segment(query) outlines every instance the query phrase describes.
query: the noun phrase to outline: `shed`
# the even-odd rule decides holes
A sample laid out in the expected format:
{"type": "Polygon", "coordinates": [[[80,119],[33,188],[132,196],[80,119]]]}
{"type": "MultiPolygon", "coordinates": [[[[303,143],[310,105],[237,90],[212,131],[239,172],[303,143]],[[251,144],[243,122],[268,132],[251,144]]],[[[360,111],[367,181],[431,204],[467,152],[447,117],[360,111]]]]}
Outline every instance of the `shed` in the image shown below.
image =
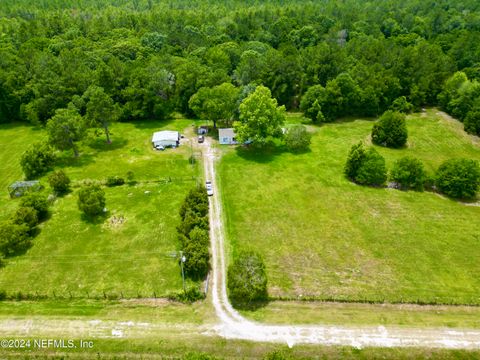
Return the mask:
{"type": "Polygon", "coordinates": [[[159,131],[154,133],[152,139],[152,145],[155,147],[160,145],[165,147],[172,146],[178,146],[180,141],[180,135],[178,131],[173,131],[166,130],[162,131],[159,131]]]}
{"type": "Polygon", "coordinates": [[[39,191],[43,189],[43,187],[38,180],[34,180],[32,181],[17,181],[12,184],[8,187],[8,192],[9,190],[10,197],[19,197],[24,195],[25,193],[35,191],[39,191]]]}
{"type": "Polygon", "coordinates": [[[222,144],[237,144],[237,142],[235,136],[236,136],[233,128],[221,128],[223,129],[219,129],[219,143],[222,144]]]}
{"type": "Polygon", "coordinates": [[[208,127],[206,126],[202,126],[198,127],[197,131],[198,135],[204,135],[208,133],[208,127]]]}

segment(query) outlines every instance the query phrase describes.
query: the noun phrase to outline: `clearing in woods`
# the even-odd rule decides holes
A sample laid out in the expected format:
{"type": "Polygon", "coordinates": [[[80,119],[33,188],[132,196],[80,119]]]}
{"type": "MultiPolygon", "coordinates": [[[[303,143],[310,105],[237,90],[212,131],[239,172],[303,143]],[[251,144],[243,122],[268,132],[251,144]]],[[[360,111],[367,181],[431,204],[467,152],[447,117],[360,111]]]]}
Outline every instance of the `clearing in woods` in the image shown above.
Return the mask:
{"type": "MultiPolygon", "coordinates": [[[[176,260],[167,256],[169,252],[177,250],[176,226],[179,222],[178,211],[186,194],[196,183],[195,179],[200,173],[199,162],[192,166],[189,162],[191,148],[188,139],[181,140],[185,143],[177,149],[168,149],[162,152],[153,150],[150,141],[152,132],[163,129],[179,130],[193,136],[192,120],[179,119],[161,122],[149,121],[131,123],[119,123],[112,126],[112,144],[106,145],[104,137],[89,137],[80,146],[81,155],[77,160],[67,153],[60,155],[56,169],[62,168],[70,177],[74,185],[71,193],[56,200],[50,209],[51,218],[39,226],[40,230],[26,254],[7,259],[5,268],[0,269],[0,288],[10,294],[57,297],[160,297],[182,288],[181,274],[176,260]],[[86,179],[103,180],[109,176],[126,177],[127,171],[133,171],[136,184],[105,188],[108,213],[98,221],[92,222],[83,218],[77,206],[77,193],[81,181],[86,179]],[[170,178],[171,182],[146,182],[170,178]]],[[[0,130],[1,145],[6,151],[1,153],[2,180],[1,219],[8,218],[18,205],[19,199],[10,199],[6,190],[8,184],[23,177],[19,161],[26,144],[46,138],[45,130],[23,126],[1,125],[0,130]]],[[[46,175],[39,180],[46,187],[45,194],[50,192],[46,175]]]]}
{"type": "MultiPolygon", "coordinates": [[[[309,296],[320,299],[339,299],[353,301],[421,302],[479,304],[480,270],[479,225],[480,207],[466,205],[429,192],[420,193],[358,186],[344,178],[343,169],[350,146],[362,140],[368,143],[373,121],[357,119],[315,127],[310,151],[302,154],[291,154],[278,145],[260,153],[245,148],[225,149],[218,171],[222,189],[229,249],[234,253],[243,248],[252,248],[261,253],[265,259],[269,281],[269,292],[271,296],[298,298],[309,296]]],[[[390,168],[396,159],[408,155],[421,159],[430,175],[444,160],[457,157],[480,159],[480,147],[454,123],[446,120],[433,109],[425,115],[415,114],[408,117],[407,124],[409,135],[408,148],[396,150],[377,147],[390,168]]]]}

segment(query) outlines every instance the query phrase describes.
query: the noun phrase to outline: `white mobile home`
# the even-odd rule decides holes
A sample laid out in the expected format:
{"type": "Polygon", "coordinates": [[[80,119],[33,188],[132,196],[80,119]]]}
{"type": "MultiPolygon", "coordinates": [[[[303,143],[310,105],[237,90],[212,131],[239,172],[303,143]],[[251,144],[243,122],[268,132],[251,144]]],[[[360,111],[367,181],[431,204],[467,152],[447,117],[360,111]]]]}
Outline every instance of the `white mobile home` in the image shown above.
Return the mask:
{"type": "Polygon", "coordinates": [[[233,128],[222,128],[224,129],[219,129],[219,143],[222,144],[237,144],[237,142],[235,136],[236,136],[233,128]]]}
{"type": "Polygon", "coordinates": [[[152,144],[154,147],[159,146],[169,147],[170,146],[175,147],[179,145],[180,137],[180,136],[179,132],[175,131],[171,131],[165,130],[165,131],[154,132],[152,139],[152,144]]]}

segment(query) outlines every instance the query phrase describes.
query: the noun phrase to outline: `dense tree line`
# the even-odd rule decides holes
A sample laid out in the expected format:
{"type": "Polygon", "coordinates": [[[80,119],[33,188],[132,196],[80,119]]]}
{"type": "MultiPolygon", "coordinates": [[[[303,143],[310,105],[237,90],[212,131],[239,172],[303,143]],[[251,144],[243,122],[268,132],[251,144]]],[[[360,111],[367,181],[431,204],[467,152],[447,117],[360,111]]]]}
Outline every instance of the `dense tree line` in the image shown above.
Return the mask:
{"type": "MultiPolygon", "coordinates": [[[[444,83],[458,71],[462,71],[474,87],[480,75],[480,11],[478,0],[385,1],[366,2],[358,0],[309,2],[293,0],[261,2],[228,0],[222,2],[210,0],[161,2],[157,0],[99,0],[62,1],[4,0],[0,9],[0,122],[20,120],[54,126],[84,119],[85,126],[100,128],[109,142],[109,124],[113,121],[158,118],[167,118],[175,109],[189,116],[208,116],[215,120],[229,120],[239,116],[231,101],[238,105],[258,84],[268,87],[273,97],[289,110],[299,107],[315,121],[322,122],[349,115],[377,116],[388,109],[399,110],[398,106],[417,107],[427,104],[438,104],[449,107],[445,97],[437,98],[445,90],[444,83]],[[214,98],[213,108],[204,104],[214,98]],[[220,101],[225,94],[229,101],[220,101]]],[[[471,132],[478,132],[478,112],[473,99],[464,117],[471,132]]],[[[73,129],[62,146],[75,150],[75,141],[81,129],[73,129]]]]}

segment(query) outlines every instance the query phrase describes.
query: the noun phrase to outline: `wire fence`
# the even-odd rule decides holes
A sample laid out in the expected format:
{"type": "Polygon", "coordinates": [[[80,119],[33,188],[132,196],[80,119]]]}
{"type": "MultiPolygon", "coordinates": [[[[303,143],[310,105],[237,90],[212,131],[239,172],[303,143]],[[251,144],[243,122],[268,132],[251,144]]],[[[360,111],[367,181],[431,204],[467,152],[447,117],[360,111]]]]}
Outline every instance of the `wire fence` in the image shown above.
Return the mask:
{"type": "Polygon", "coordinates": [[[23,291],[1,292],[0,297],[1,300],[14,300],[18,301],[29,300],[83,300],[87,299],[98,300],[111,300],[134,299],[149,299],[174,298],[179,291],[164,292],[149,290],[129,291],[109,290],[102,291],[72,290],[52,290],[46,291],[23,291]]]}

